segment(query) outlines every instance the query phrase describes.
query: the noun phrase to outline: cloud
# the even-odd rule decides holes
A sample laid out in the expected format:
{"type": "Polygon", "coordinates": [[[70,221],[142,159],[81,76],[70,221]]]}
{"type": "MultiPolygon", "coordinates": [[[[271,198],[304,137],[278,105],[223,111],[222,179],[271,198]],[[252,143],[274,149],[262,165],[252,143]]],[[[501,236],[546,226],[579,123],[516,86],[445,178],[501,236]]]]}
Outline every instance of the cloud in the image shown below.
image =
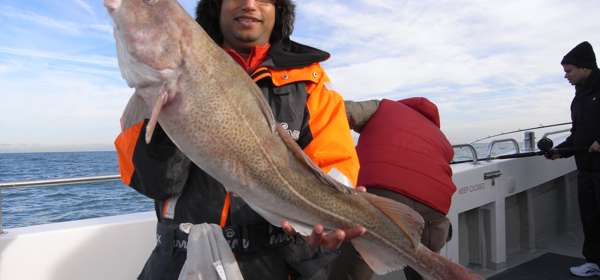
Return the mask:
{"type": "MultiPolygon", "coordinates": [[[[438,105],[442,120],[442,128],[453,143],[468,142],[476,138],[505,131],[569,120],[569,106],[574,90],[563,78],[559,62],[563,55],[579,42],[587,39],[595,46],[600,47],[595,35],[600,26],[592,17],[581,16],[582,11],[591,14],[600,13],[600,6],[594,1],[531,0],[527,1],[508,0],[503,2],[458,0],[454,1],[348,0],[297,0],[297,21],[293,39],[331,52],[333,57],[323,64],[332,79],[331,86],[348,99],[361,100],[375,98],[399,99],[414,96],[425,96],[438,105]]],[[[0,16],[8,25],[0,47],[0,81],[3,85],[0,130],[10,132],[2,141],[6,144],[20,143],[28,147],[48,145],[59,146],[110,143],[118,130],[118,118],[130,92],[120,77],[114,52],[111,21],[100,3],[83,0],[75,0],[70,11],[48,3],[46,8],[27,7],[26,0],[0,5],[0,16]]],[[[196,0],[182,0],[181,4],[193,16],[196,0]]]]}
{"type": "Polygon", "coordinates": [[[111,34],[111,36],[113,32],[113,28],[112,25],[104,24],[92,24],[94,25],[89,25],[89,29],[97,31],[101,33],[111,34]]]}
{"type": "Polygon", "coordinates": [[[110,145],[119,131],[119,119],[122,111],[132,91],[121,84],[115,84],[98,77],[82,75],[76,72],[46,71],[35,68],[36,72],[30,77],[36,82],[28,83],[25,79],[11,78],[19,73],[7,77],[0,75],[0,79],[3,83],[3,92],[12,94],[3,97],[3,101],[0,105],[0,109],[3,113],[3,117],[0,123],[0,130],[4,131],[2,142],[26,146],[64,146],[70,144],[78,146],[95,145],[102,143],[110,145]]]}
{"type": "Polygon", "coordinates": [[[61,21],[29,11],[17,9],[9,6],[0,6],[0,16],[33,23],[39,26],[50,29],[58,30],[62,32],[73,34],[80,34],[80,27],[76,24],[71,22],[61,21]]]}
{"type": "Polygon", "coordinates": [[[74,0],[74,3],[82,9],[87,13],[92,16],[95,16],[96,14],[95,12],[89,4],[82,0],[74,0]]]}
{"type": "MultiPolygon", "coordinates": [[[[562,1],[506,1],[501,4],[491,1],[376,1],[372,0],[328,1],[307,0],[297,4],[300,12],[296,39],[328,50],[334,55],[325,65],[332,79],[332,86],[349,99],[391,98],[396,99],[414,96],[424,96],[434,101],[440,110],[445,131],[453,142],[465,142],[481,136],[520,126],[536,126],[540,123],[560,122],[569,120],[569,106],[573,90],[563,79],[559,61],[568,50],[583,40],[593,40],[600,25],[593,19],[579,16],[583,9],[589,13],[600,12],[600,7],[591,1],[566,2],[562,1]],[[578,20],[563,24],[569,18],[578,20]],[[309,26],[303,30],[299,26],[309,26]]],[[[600,45],[600,41],[592,41],[592,45],[600,45]]]]}
{"type": "MultiPolygon", "coordinates": [[[[112,29],[109,23],[105,24],[91,24],[86,22],[61,20],[55,18],[63,15],[44,15],[28,10],[12,7],[13,6],[2,5],[0,8],[0,16],[11,22],[17,22],[21,24],[28,23],[35,25],[35,28],[40,28],[44,30],[52,30],[71,35],[91,35],[87,32],[92,31],[101,33],[112,32],[112,29]]],[[[90,6],[85,3],[82,3],[86,9],[91,9],[87,12],[93,12],[90,6]]]]}
{"type": "Polygon", "coordinates": [[[4,47],[0,47],[0,54],[15,56],[20,56],[24,57],[41,59],[58,60],[68,62],[82,63],[105,67],[111,67],[116,68],[118,64],[116,57],[111,57],[96,55],[88,55],[84,56],[70,55],[62,53],[51,52],[42,50],[24,49],[10,48],[4,47]]]}
{"type": "Polygon", "coordinates": [[[11,69],[11,65],[7,64],[0,64],[0,75],[1,75],[10,71],[11,69]]]}

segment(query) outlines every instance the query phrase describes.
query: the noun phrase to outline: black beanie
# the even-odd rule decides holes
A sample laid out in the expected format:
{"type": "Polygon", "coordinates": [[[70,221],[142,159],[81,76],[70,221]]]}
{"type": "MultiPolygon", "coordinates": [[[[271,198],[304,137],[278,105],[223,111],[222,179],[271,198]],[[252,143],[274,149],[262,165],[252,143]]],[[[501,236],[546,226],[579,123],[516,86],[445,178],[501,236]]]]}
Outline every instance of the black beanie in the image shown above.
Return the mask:
{"type": "Polygon", "coordinates": [[[562,59],[561,64],[565,65],[566,64],[571,64],[581,68],[594,69],[598,68],[596,61],[595,55],[592,47],[590,43],[585,41],[578,45],[566,54],[562,59]]]}

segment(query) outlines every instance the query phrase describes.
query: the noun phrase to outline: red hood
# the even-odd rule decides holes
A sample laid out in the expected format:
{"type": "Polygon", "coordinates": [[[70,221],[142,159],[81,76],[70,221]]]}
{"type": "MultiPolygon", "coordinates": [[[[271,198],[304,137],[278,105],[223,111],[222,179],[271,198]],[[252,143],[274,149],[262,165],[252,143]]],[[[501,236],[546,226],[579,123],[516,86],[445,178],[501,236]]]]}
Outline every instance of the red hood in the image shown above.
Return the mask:
{"type": "Polygon", "coordinates": [[[439,128],[439,115],[436,105],[424,98],[413,98],[398,101],[382,100],[378,109],[362,130],[357,147],[360,165],[358,184],[370,188],[382,188],[403,194],[442,212],[446,215],[450,206],[451,198],[456,189],[452,181],[452,171],[449,164],[453,156],[453,150],[449,142],[439,128]]]}

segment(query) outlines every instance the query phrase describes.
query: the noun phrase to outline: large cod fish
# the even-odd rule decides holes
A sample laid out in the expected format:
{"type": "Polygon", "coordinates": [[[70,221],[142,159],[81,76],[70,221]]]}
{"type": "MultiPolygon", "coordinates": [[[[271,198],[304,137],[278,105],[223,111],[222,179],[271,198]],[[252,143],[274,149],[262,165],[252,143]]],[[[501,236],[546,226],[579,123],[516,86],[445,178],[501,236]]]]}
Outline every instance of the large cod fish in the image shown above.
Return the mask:
{"type": "Polygon", "coordinates": [[[375,273],[384,274],[409,265],[428,279],[480,279],[464,268],[429,250],[420,243],[423,221],[420,215],[405,205],[366,193],[358,193],[340,184],[323,173],[302,151],[287,132],[278,125],[260,90],[251,79],[202,29],[175,0],[103,0],[114,22],[114,35],[116,40],[119,64],[123,78],[136,90],[125,111],[122,122],[127,127],[145,117],[151,117],[147,127],[146,141],[151,141],[152,131],[157,121],[179,149],[198,166],[223,184],[228,191],[238,194],[257,212],[275,226],[280,226],[284,220],[289,221],[300,234],[309,235],[315,224],[322,224],[326,229],[349,228],[362,224],[368,231],[351,242],[375,273]]]}

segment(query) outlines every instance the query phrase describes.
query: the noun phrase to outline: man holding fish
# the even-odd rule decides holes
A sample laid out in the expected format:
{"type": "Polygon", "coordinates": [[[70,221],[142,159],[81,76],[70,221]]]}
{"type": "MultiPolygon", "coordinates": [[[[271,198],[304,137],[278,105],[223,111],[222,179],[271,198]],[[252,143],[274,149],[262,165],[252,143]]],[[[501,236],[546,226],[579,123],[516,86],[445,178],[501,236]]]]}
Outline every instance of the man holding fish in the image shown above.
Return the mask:
{"type": "MultiPolygon", "coordinates": [[[[288,279],[289,274],[296,279],[327,279],[328,264],[336,255],[335,251],[344,240],[365,233],[363,227],[325,232],[320,224],[316,226],[307,241],[297,236],[290,238],[279,228],[272,226],[255,212],[237,194],[227,192],[221,184],[185,157],[168,137],[158,124],[148,144],[141,135],[146,134],[147,119],[122,132],[116,142],[119,151],[122,175],[127,184],[154,200],[158,218],[157,245],[140,275],[139,279],[176,279],[185,260],[186,252],[183,241],[188,237],[176,227],[181,223],[215,223],[223,226],[225,236],[236,254],[244,279],[288,279]]],[[[204,29],[248,74],[258,85],[274,113],[276,119],[321,169],[347,186],[355,186],[358,170],[358,162],[346,120],[342,98],[324,85],[329,80],[318,63],[327,59],[330,54],[289,40],[294,22],[294,4],[288,0],[203,0],[198,3],[196,20],[204,29]]],[[[283,228],[289,233],[295,232],[289,223],[284,223],[283,228]]]]}

